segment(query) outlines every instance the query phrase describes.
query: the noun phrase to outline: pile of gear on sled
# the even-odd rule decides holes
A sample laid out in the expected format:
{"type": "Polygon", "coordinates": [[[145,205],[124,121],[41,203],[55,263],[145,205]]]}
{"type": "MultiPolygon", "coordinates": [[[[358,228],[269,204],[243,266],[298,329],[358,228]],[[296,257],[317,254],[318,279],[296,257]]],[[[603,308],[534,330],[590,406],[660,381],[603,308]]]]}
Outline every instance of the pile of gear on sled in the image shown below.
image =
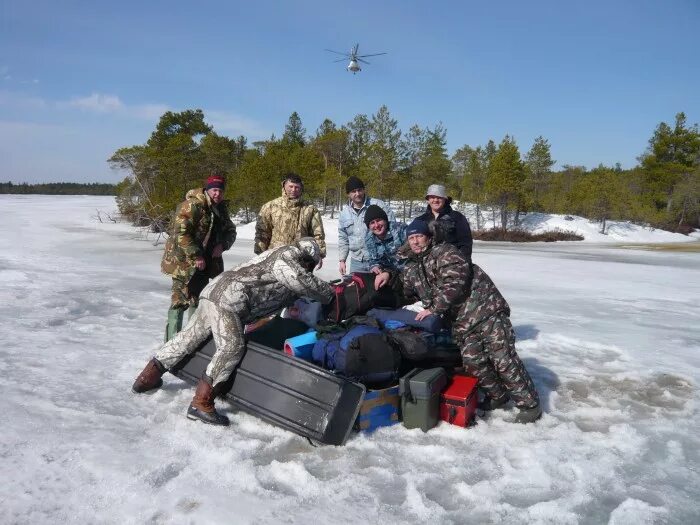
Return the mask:
{"type": "MultiPolygon", "coordinates": [[[[229,381],[225,397],[239,408],[317,442],[338,445],[343,444],[352,430],[369,431],[403,421],[404,426],[427,431],[442,420],[465,428],[473,424],[477,407],[476,379],[459,372],[462,362],[459,350],[439,317],[433,315],[417,321],[415,311],[402,307],[400,293],[388,286],[375,290],[373,273],[354,273],[335,285],[335,298],[329,306],[302,298],[281,313],[246,327],[247,351],[240,365],[229,381]]],[[[170,370],[178,376],[195,384],[215,351],[212,341],[208,341],[194,354],[170,370]]]]}

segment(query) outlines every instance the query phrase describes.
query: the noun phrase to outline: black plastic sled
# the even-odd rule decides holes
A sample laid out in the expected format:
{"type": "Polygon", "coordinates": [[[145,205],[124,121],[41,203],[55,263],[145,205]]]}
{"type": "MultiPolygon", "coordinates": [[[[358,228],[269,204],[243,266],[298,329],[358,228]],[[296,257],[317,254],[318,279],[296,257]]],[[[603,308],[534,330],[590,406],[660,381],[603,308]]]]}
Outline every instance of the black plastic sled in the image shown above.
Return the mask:
{"type": "MultiPolygon", "coordinates": [[[[285,355],[282,351],[275,350],[249,340],[243,359],[229,381],[230,387],[224,397],[239,408],[268,422],[320,443],[331,445],[343,445],[351,432],[365,394],[365,387],[305,361],[285,355]]],[[[176,376],[194,385],[204,373],[216,348],[210,337],[198,351],[184,359],[170,370],[176,376]]]]}

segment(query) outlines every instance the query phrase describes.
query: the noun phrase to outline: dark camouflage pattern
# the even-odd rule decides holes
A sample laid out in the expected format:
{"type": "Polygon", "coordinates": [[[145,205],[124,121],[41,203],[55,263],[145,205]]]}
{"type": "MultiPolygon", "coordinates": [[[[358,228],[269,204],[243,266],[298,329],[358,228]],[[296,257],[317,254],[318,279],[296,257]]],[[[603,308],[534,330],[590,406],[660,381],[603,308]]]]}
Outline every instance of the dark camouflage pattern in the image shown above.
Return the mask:
{"type": "Polygon", "coordinates": [[[210,252],[217,244],[221,244],[225,252],[232,246],[236,238],[236,227],[232,222],[225,202],[214,206],[203,187],[187,191],[185,200],[178,206],[172,221],[161,264],[162,272],[187,283],[196,270],[195,259],[200,256],[207,258],[207,272],[210,277],[214,277],[223,270],[223,259],[212,261],[210,252]]]}
{"type": "Polygon", "coordinates": [[[192,297],[187,288],[187,282],[176,278],[172,278],[171,297],[171,308],[177,308],[184,309],[192,305],[196,305],[198,301],[198,298],[192,297]]]}
{"type": "Polygon", "coordinates": [[[472,271],[470,291],[468,298],[460,310],[459,314],[453,325],[453,330],[457,337],[463,337],[474,329],[481,323],[498,313],[502,312],[509,316],[510,310],[507,302],[488,275],[477,264],[471,264],[472,271]]]}
{"type": "Polygon", "coordinates": [[[467,298],[469,281],[469,266],[464,256],[457,248],[450,244],[443,243],[436,246],[429,245],[421,254],[409,254],[402,277],[404,294],[408,299],[417,298],[421,300],[425,308],[429,308],[433,313],[443,316],[450,321],[458,318],[467,298]]]}
{"type": "Polygon", "coordinates": [[[254,253],[258,254],[285,245],[289,245],[304,237],[313,237],[316,241],[324,258],[326,254],[325,234],[320,213],[314,205],[307,203],[301,199],[291,199],[284,195],[266,203],[262,206],[257,218],[254,248],[254,253]]]}
{"type": "Polygon", "coordinates": [[[477,378],[479,387],[492,399],[498,399],[508,395],[517,408],[532,408],[539,405],[539,397],[531,378],[515,349],[515,335],[508,314],[501,311],[480,324],[464,338],[460,342],[463,363],[468,374],[477,378]]]}
{"type": "Polygon", "coordinates": [[[496,399],[508,394],[518,408],[530,408],[539,405],[539,398],[531,379],[515,349],[515,337],[509,317],[510,311],[508,304],[488,275],[477,265],[468,263],[463,253],[451,244],[443,243],[436,246],[429,245],[423,253],[409,255],[403,277],[404,293],[408,298],[417,296],[423,303],[424,307],[452,322],[452,335],[455,342],[460,346],[464,365],[468,373],[479,379],[479,385],[489,397],[496,399]]]}

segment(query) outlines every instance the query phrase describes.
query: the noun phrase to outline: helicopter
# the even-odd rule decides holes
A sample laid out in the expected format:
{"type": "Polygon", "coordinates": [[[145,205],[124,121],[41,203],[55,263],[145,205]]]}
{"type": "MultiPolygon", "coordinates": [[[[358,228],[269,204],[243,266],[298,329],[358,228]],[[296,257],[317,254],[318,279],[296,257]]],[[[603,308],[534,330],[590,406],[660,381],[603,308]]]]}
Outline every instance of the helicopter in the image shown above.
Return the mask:
{"type": "Polygon", "coordinates": [[[361,70],[359,63],[368,64],[370,63],[362,59],[364,58],[374,56],[385,55],[385,52],[381,53],[361,55],[358,55],[359,44],[356,43],[348,54],[328,49],[324,50],[341,55],[344,57],[333,62],[339,62],[347,60],[350,61],[346,69],[354,74],[361,70]]]}

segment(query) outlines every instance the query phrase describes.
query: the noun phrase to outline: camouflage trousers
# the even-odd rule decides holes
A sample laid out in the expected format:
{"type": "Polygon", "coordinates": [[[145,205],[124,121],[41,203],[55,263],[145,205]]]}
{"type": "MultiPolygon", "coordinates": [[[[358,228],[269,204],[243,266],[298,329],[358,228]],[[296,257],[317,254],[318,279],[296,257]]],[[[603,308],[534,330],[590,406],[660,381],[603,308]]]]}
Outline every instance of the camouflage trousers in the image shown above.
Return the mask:
{"type": "Polygon", "coordinates": [[[207,376],[211,378],[213,387],[229,378],[233,370],[243,357],[245,350],[242,322],[237,312],[222,309],[214,303],[206,299],[202,299],[195,313],[189,320],[185,328],[162,346],[155,356],[166,368],[172,367],[187,355],[194,353],[207,338],[211,334],[213,338],[216,350],[206,370],[207,376]]]}
{"type": "Polygon", "coordinates": [[[183,280],[175,278],[172,278],[171,299],[171,308],[184,310],[192,306],[197,306],[198,302],[198,297],[190,297],[187,286],[187,282],[183,280]]]}
{"type": "Polygon", "coordinates": [[[518,408],[530,408],[539,404],[539,397],[532,380],[515,350],[515,335],[508,314],[501,312],[492,316],[478,326],[475,330],[460,338],[458,333],[454,334],[459,343],[466,372],[478,379],[478,385],[490,398],[497,399],[507,394],[518,408]]]}

